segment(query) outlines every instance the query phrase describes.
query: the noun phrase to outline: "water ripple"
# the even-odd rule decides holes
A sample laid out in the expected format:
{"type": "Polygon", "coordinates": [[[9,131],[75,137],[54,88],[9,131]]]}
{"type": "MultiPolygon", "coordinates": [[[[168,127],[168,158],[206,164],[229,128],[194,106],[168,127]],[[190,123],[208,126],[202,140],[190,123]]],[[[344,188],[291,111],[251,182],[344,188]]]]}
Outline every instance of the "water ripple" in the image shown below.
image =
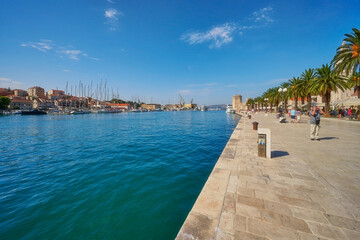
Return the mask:
{"type": "Polygon", "coordinates": [[[138,114],[134,113],[101,115],[53,116],[13,116],[0,118],[0,128],[2,135],[0,148],[0,239],[173,239],[177,233],[203,186],[238,120],[237,116],[227,115],[223,112],[155,112],[138,114]]]}

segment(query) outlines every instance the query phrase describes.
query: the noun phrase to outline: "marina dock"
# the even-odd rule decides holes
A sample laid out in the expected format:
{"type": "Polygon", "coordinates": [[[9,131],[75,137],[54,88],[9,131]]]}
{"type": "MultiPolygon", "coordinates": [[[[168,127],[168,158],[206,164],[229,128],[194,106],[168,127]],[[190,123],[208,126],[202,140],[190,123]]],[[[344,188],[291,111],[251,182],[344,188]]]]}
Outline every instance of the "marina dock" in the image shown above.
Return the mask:
{"type": "Polygon", "coordinates": [[[202,239],[211,239],[221,240],[248,239],[266,240],[283,239],[291,240],[340,239],[360,239],[360,151],[358,145],[360,141],[360,122],[341,121],[321,118],[320,141],[311,141],[308,117],[303,117],[302,123],[278,123],[274,113],[267,116],[260,113],[252,115],[252,119],[243,117],[239,122],[178,234],[176,240],[202,239]],[[259,127],[271,129],[272,159],[257,157],[257,131],[252,128],[252,121],[259,121],[259,127]]]}

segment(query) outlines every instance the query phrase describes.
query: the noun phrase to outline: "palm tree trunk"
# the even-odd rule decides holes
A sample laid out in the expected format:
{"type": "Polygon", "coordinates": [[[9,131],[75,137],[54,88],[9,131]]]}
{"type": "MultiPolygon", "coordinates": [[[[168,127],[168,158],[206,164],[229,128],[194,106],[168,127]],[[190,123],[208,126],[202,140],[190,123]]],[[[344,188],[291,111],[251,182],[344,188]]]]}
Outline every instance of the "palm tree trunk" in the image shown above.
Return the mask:
{"type": "Polygon", "coordinates": [[[295,110],[299,109],[298,108],[298,97],[296,96],[294,100],[295,100],[295,110]]]}
{"type": "Polygon", "coordinates": [[[276,113],[280,112],[279,111],[279,106],[278,108],[279,102],[276,102],[276,113]]]}
{"type": "Polygon", "coordinates": [[[307,110],[310,111],[311,109],[311,95],[309,95],[311,94],[307,95],[307,110]]]}
{"type": "Polygon", "coordinates": [[[301,104],[303,105],[305,100],[304,97],[301,97],[301,104]]]}
{"type": "Polygon", "coordinates": [[[270,104],[270,113],[272,113],[273,105],[272,101],[270,104]]]}
{"type": "Polygon", "coordinates": [[[325,98],[325,117],[330,117],[330,102],[331,92],[328,91],[324,96],[325,98]]]}
{"type": "Polygon", "coordinates": [[[287,114],[288,110],[287,112],[287,107],[288,103],[287,105],[288,101],[286,98],[284,101],[284,114],[286,112],[287,114]]]}

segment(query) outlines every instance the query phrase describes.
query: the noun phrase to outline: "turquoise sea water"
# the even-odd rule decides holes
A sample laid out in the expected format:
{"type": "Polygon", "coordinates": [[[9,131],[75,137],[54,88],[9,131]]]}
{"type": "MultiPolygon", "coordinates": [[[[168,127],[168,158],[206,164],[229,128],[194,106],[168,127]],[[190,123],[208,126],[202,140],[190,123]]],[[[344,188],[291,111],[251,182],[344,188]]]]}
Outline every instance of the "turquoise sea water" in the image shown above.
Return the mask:
{"type": "Polygon", "coordinates": [[[207,112],[168,112],[74,115],[16,116],[0,117],[1,142],[0,147],[0,239],[174,239],[228,140],[239,119],[236,115],[229,115],[222,111],[211,111],[207,112]]]}

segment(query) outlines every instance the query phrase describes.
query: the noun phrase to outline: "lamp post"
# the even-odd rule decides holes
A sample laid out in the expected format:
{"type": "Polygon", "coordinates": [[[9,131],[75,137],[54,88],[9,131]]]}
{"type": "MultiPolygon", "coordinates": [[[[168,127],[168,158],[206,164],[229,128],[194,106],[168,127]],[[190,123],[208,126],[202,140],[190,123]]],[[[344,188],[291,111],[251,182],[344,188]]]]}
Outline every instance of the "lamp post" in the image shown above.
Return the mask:
{"type": "Polygon", "coordinates": [[[287,91],[287,88],[280,88],[279,87],[278,92],[281,93],[282,97],[282,99],[284,107],[283,106],[285,112],[286,108],[284,101],[284,95],[287,91]]]}
{"type": "Polygon", "coordinates": [[[264,98],[265,103],[266,107],[266,113],[267,111],[267,102],[269,99],[268,98],[264,98]]]}

